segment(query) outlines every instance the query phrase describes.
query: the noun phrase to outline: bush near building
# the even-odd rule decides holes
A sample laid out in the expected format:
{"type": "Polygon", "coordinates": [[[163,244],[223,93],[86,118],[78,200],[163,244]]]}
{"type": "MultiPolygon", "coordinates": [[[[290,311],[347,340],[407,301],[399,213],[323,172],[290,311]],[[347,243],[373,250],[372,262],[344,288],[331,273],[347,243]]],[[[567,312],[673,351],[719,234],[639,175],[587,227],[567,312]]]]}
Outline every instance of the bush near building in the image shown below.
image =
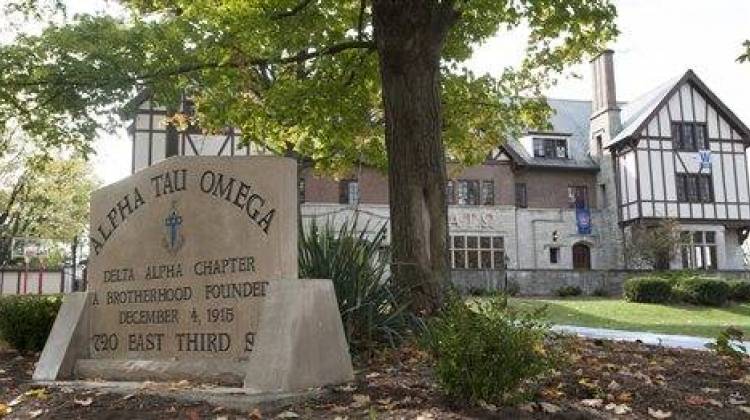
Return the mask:
{"type": "Polygon", "coordinates": [[[627,280],[624,285],[624,296],[627,301],[642,303],[665,303],[671,300],[672,294],[672,284],[669,280],[657,277],[638,277],[627,280]]]}
{"type": "Polygon", "coordinates": [[[738,302],[750,302],[750,282],[737,280],[728,281],[729,289],[729,299],[738,302]]]}
{"type": "Polygon", "coordinates": [[[555,290],[556,295],[562,297],[566,297],[579,296],[583,293],[581,288],[577,286],[563,286],[555,290]]]}
{"type": "Polygon", "coordinates": [[[57,295],[37,296],[25,295],[21,296],[14,296],[0,297],[0,338],[13,348],[20,351],[41,351],[45,344],[62,302],[61,296],[57,295]]]}
{"type": "Polygon", "coordinates": [[[720,278],[704,277],[698,273],[690,271],[676,271],[659,273],[647,276],[631,278],[624,283],[624,296],[627,301],[642,303],[663,303],[672,302],[711,306],[722,306],[730,300],[738,302],[750,302],[750,282],[735,280],[728,281],[720,278]]]}
{"type": "Polygon", "coordinates": [[[722,280],[695,277],[678,280],[672,287],[674,298],[681,302],[709,306],[721,306],[726,304],[729,296],[730,288],[727,282],[722,280]]]}

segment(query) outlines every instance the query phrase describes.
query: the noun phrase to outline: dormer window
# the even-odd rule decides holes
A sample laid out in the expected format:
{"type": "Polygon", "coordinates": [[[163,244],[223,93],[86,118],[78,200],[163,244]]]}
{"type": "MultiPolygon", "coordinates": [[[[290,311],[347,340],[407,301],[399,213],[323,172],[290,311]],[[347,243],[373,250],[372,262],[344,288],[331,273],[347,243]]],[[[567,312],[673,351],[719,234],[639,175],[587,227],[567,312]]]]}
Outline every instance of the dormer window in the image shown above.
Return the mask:
{"type": "Polygon", "coordinates": [[[568,159],[567,142],[565,139],[536,138],[533,140],[534,152],[534,157],[538,157],[556,159],[568,159]]]}

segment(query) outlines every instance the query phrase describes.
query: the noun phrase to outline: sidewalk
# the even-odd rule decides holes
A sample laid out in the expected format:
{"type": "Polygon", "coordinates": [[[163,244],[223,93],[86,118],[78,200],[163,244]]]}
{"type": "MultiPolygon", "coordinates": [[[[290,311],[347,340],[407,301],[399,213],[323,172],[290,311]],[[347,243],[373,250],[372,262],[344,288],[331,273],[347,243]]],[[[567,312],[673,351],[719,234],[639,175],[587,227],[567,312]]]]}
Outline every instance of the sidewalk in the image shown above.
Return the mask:
{"type": "MultiPolygon", "coordinates": [[[[566,325],[554,325],[551,330],[572,334],[587,338],[604,339],[618,341],[627,341],[634,342],[639,340],[645,344],[655,345],[673,348],[677,348],[699,350],[707,350],[705,344],[715,342],[714,338],[679,335],[674,335],[659,333],[629,331],[610,329],[594,328],[566,325]]],[[[750,350],[750,341],[746,341],[742,343],[750,350]]]]}

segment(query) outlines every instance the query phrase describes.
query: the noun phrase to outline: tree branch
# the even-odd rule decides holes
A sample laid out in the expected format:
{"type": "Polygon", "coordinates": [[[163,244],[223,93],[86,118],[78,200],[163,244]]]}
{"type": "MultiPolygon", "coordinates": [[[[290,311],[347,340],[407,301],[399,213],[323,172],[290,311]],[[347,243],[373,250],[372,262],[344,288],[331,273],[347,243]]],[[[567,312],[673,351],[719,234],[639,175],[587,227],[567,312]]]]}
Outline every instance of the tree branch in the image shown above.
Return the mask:
{"type": "MultiPolygon", "coordinates": [[[[375,50],[375,43],[370,40],[349,40],[318,49],[304,49],[293,55],[264,58],[251,58],[225,63],[195,63],[185,64],[172,69],[161,70],[150,73],[123,77],[121,81],[134,83],[166,76],[175,76],[205,70],[228,68],[243,69],[250,65],[266,68],[270,65],[296,64],[319,57],[335,55],[344,51],[357,49],[364,50],[375,50]]],[[[55,84],[60,78],[29,81],[15,81],[0,83],[0,86],[17,87],[28,87],[55,84]]],[[[73,81],[65,84],[71,86],[99,86],[109,84],[112,79],[97,79],[73,81]]],[[[16,106],[21,106],[16,101],[14,104],[10,95],[3,95],[16,106]]]]}
{"type": "Polygon", "coordinates": [[[278,20],[293,16],[297,14],[307,7],[313,0],[302,0],[297,4],[293,8],[282,11],[275,13],[271,16],[271,20],[278,20]]]}

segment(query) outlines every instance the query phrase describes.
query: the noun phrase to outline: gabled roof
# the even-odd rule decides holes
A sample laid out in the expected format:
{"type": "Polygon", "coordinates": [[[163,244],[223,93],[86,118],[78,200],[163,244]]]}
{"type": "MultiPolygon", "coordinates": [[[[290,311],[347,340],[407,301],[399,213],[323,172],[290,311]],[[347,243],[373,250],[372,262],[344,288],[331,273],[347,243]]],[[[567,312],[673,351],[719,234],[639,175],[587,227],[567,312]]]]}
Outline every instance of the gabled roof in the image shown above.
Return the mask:
{"type": "Polygon", "coordinates": [[[721,113],[729,120],[730,124],[736,127],[745,141],[750,141],[750,130],[700,79],[692,70],[688,70],[684,75],[674,78],[624,106],[621,111],[622,129],[605,147],[612,147],[633,136],[637,136],[673,95],[684,83],[692,83],[717,109],[721,113]]]}

